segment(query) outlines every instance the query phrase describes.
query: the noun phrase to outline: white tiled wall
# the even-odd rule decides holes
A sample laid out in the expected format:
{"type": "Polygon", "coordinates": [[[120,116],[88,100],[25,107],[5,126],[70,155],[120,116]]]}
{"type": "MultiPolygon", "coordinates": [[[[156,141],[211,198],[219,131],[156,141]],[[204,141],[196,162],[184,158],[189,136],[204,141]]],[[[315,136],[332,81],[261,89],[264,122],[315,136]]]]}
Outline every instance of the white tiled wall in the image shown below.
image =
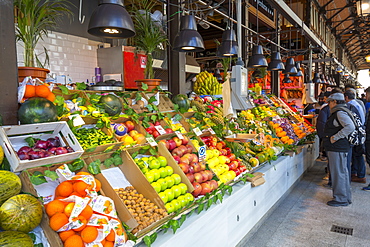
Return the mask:
{"type": "MultiPolygon", "coordinates": [[[[56,73],[56,75],[69,75],[74,82],[80,82],[88,80],[90,81],[94,75],[94,68],[97,67],[97,51],[98,46],[102,42],[93,41],[86,38],[55,32],[51,32],[44,40],[40,40],[37,46],[36,54],[39,54],[40,60],[42,63],[45,59],[43,45],[48,51],[50,63],[47,67],[51,72],[49,73],[56,73]]],[[[17,42],[17,52],[18,66],[24,66],[24,50],[21,42],[17,42]]]]}

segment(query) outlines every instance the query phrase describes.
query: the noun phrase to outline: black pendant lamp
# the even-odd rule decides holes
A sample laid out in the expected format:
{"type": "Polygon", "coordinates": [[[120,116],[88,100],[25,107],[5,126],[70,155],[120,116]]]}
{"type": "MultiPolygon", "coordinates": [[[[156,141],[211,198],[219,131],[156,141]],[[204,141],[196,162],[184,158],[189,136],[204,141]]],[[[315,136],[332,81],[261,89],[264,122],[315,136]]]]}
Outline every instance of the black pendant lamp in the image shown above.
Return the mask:
{"type": "Polygon", "coordinates": [[[219,57],[229,57],[237,54],[238,49],[238,45],[236,39],[236,35],[234,30],[229,28],[225,30],[222,36],[222,41],[219,47],[218,46],[217,55],[219,57]]]}
{"type": "Polygon", "coordinates": [[[319,73],[314,73],[314,77],[312,81],[314,83],[321,83],[320,76],[319,78],[319,73]]]}
{"type": "Polygon", "coordinates": [[[115,38],[119,39],[128,38],[135,36],[135,31],[133,22],[129,14],[125,8],[122,0],[100,0],[98,7],[94,11],[91,17],[88,27],[88,33],[92,35],[101,37],[106,38],[115,39],[115,38]]]}
{"type": "Polygon", "coordinates": [[[288,74],[286,74],[283,80],[283,83],[292,83],[291,78],[290,80],[290,75],[288,74]]]}
{"type": "Polygon", "coordinates": [[[249,60],[247,66],[249,68],[267,67],[268,65],[267,61],[263,54],[263,49],[261,45],[255,45],[254,47],[253,45],[252,55],[249,60]]]}
{"type": "Polygon", "coordinates": [[[269,64],[268,65],[267,70],[272,71],[283,71],[285,68],[283,61],[282,63],[280,52],[273,52],[271,56],[271,60],[269,64]]]}
{"type": "Polygon", "coordinates": [[[180,30],[180,32],[176,35],[174,43],[174,47],[173,50],[180,52],[199,52],[205,50],[203,40],[201,36],[197,30],[197,26],[195,18],[193,15],[186,15],[181,17],[180,30]]]}
{"type": "Polygon", "coordinates": [[[298,77],[302,77],[303,75],[300,64],[299,62],[295,62],[295,66],[297,70],[297,73],[296,74],[292,74],[291,76],[298,77]]]}
{"type": "Polygon", "coordinates": [[[285,69],[283,72],[283,74],[297,74],[297,72],[298,72],[296,67],[295,64],[294,58],[291,57],[286,60],[285,69]]]}

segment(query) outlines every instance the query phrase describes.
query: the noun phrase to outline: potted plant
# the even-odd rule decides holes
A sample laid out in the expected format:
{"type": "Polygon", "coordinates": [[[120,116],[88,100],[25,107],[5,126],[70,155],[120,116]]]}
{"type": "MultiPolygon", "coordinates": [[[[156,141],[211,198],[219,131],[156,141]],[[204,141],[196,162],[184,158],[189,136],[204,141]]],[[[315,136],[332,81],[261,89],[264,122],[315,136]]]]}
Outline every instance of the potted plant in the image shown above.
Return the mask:
{"type": "Polygon", "coordinates": [[[71,4],[66,0],[14,0],[15,11],[16,15],[15,17],[17,22],[16,29],[16,41],[23,41],[24,51],[24,67],[18,67],[19,80],[22,81],[22,77],[28,76],[37,77],[41,79],[46,79],[46,74],[51,72],[43,67],[48,63],[48,57],[46,48],[44,46],[44,51],[46,58],[43,64],[35,53],[35,49],[38,42],[48,35],[48,32],[56,27],[58,22],[62,16],[66,15],[70,17],[72,13],[69,8],[71,4]],[[36,61],[37,68],[35,65],[36,61]]]}
{"type": "Polygon", "coordinates": [[[132,13],[136,34],[134,38],[134,43],[138,50],[142,50],[147,56],[147,61],[145,71],[145,80],[137,80],[138,89],[145,90],[145,87],[141,88],[142,83],[144,83],[148,86],[147,90],[152,90],[160,85],[160,79],[154,79],[153,60],[153,53],[159,51],[161,46],[164,47],[167,42],[167,36],[162,28],[160,23],[153,22],[151,15],[151,11],[155,6],[155,1],[147,0],[137,0],[133,2],[132,13]]]}

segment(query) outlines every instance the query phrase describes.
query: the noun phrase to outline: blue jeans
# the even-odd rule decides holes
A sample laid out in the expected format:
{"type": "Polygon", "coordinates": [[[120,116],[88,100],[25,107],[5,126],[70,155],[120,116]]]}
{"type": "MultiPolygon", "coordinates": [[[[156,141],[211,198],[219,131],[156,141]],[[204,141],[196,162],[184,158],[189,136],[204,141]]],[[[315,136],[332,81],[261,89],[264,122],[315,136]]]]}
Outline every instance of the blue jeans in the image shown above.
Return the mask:
{"type": "Polygon", "coordinates": [[[360,178],[364,178],[366,174],[366,167],[363,155],[364,151],[364,149],[363,145],[353,146],[352,156],[351,161],[352,159],[352,163],[351,174],[357,174],[357,177],[360,178]]]}

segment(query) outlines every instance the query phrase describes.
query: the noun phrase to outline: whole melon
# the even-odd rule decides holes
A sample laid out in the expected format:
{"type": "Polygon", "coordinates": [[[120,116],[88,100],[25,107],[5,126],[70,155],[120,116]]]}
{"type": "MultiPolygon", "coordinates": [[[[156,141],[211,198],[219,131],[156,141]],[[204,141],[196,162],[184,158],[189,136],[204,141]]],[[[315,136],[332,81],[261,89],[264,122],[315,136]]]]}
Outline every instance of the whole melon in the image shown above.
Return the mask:
{"type": "Polygon", "coordinates": [[[19,194],[21,190],[21,181],[19,177],[15,174],[12,172],[8,171],[0,170],[0,206],[8,199],[13,196],[19,194]]]}
{"type": "Polygon", "coordinates": [[[182,94],[177,94],[179,95],[174,96],[172,100],[173,103],[178,105],[180,110],[183,112],[187,112],[190,107],[190,102],[187,96],[182,94]]]}
{"type": "Polygon", "coordinates": [[[26,233],[15,231],[2,231],[4,232],[0,232],[0,246],[3,247],[32,247],[34,246],[33,241],[26,233]]]}
{"type": "Polygon", "coordinates": [[[26,233],[32,230],[40,224],[42,217],[43,213],[41,203],[34,197],[30,195],[26,194],[20,194],[10,198],[1,205],[0,210],[0,226],[3,230],[10,231],[20,231],[26,233]]]}
{"type": "Polygon", "coordinates": [[[22,104],[18,111],[18,118],[21,124],[25,124],[40,123],[57,121],[57,109],[55,105],[50,101],[44,98],[36,97],[29,99],[22,104]]]}
{"type": "Polygon", "coordinates": [[[104,95],[100,97],[99,103],[108,115],[113,116],[121,113],[122,111],[122,103],[120,99],[116,96],[112,94],[107,94],[109,95],[104,95]]]}

